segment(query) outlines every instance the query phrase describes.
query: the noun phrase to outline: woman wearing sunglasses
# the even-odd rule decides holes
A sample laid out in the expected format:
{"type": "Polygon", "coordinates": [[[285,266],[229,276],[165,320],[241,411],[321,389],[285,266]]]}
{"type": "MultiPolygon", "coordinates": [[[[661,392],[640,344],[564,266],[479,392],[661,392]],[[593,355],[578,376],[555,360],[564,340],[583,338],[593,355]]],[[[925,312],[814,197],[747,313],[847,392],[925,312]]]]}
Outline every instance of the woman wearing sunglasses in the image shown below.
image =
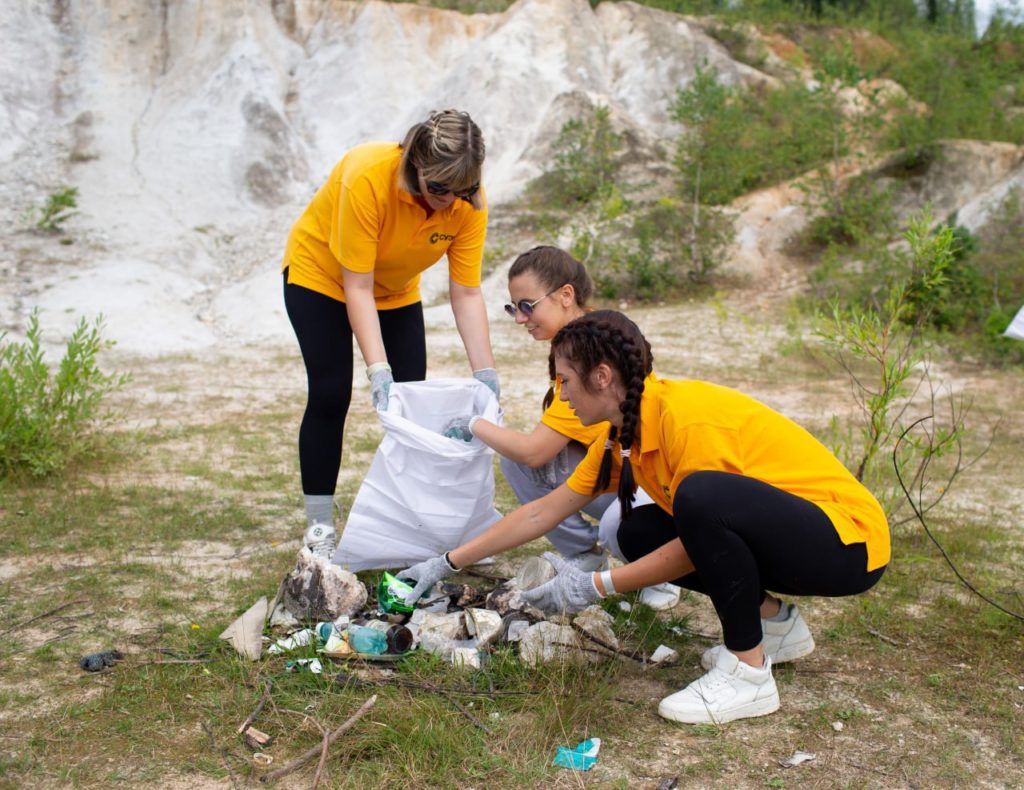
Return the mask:
{"type": "MultiPolygon", "coordinates": [[[[541,498],[562,485],[585,455],[590,444],[607,430],[607,424],[584,426],[567,403],[561,400],[556,383],[545,396],[541,419],[530,433],[521,433],[472,415],[458,418],[447,426],[446,435],[469,441],[475,436],[499,453],[502,470],[519,501],[524,504],[541,498]]],[[[549,341],[567,324],[589,310],[587,303],[593,292],[593,283],[584,266],[564,250],[548,246],[540,246],[518,256],[509,269],[508,285],[511,302],[504,306],[505,311],[536,341],[549,341]]],[[[610,494],[594,499],[583,511],[571,514],[546,536],[563,556],[582,570],[597,570],[606,566],[606,559],[597,539],[621,559],[617,539],[620,509],[615,497],[610,494]],[[584,518],[583,513],[600,520],[600,529],[584,518]]],[[[669,608],[678,602],[680,591],[674,584],[664,584],[644,589],[641,600],[657,609],[669,608]]],[[[650,503],[650,499],[639,490],[637,505],[650,503]]]]}
{"type": "Polygon", "coordinates": [[[354,335],[363,356],[375,408],[386,409],[391,382],[423,380],[426,375],[425,327],[419,285],[419,274],[447,254],[451,305],[473,374],[500,395],[484,301],[480,290],[482,258],[488,214],[480,182],[485,148],[480,130],[467,113],[447,109],[410,128],[402,142],[369,142],[347,151],[290,231],[282,266],[286,310],[297,337],[308,377],[307,403],[299,433],[299,456],[308,525],[304,541],[313,552],[330,558],[335,548],[333,500],[341,458],[344,427],[352,392],[354,335]]]}

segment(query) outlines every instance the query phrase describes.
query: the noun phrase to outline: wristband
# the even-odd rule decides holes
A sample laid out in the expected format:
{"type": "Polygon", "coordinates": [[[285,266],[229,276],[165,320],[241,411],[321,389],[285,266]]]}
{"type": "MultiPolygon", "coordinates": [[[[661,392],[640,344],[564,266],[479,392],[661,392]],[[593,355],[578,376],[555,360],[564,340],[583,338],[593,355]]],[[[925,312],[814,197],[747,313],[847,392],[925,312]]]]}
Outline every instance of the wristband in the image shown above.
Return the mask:
{"type": "Polygon", "coordinates": [[[372,379],[373,375],[380,371],[384,370],[391,371],[391,366],[385,361],[383,362],[378,362],[368,366],[366,369],[366,375],[368,379],[372,379]]]}
{"type": "Polygon", "coordinates": [[[474,424],[481,419],[482,419],[482,415],[475,415],[469,419],[468,424],[468,428],[469,432],[475,436],[473,429],[474,424]]]}
{"type": "Polygon", "coordinates": [[[606,570],[599,573],[600,578],[605,591],[604,597],[615,594],[617,592],[612,581],[611,570],[606,570]]]}
{"type": "Polygon", "coordinates": [[[460,569],[454,565],[451,561],[449,556],[450,552],[444,552],[443,559],[448,568],[453,572],[458,572],[460,569]]]}

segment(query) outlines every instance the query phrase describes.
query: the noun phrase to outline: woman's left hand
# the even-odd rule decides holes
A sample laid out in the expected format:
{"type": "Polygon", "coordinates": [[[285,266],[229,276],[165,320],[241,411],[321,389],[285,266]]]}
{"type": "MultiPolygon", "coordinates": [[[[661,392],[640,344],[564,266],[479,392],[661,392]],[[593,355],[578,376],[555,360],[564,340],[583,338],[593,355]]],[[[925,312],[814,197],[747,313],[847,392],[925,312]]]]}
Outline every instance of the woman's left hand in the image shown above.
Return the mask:
{"type": "Polygon", "coordinates": [[[567,612],[572,613],[581,611],[600,597],[593,580],[593,573],[580,571],[573,565],[558,555],[551,552],[545,552],[544,556],[555,568],[557,575],[547,582],[531,590],[523,591],[520,598],[547,613],[567,612]]]}
{"type": "Polygon", "coordinates": [[[473,377],[490,388],[494,393],[496,398],[500,399],[500,384],[496,368],[483,368],[473,371],[473,377]]]}

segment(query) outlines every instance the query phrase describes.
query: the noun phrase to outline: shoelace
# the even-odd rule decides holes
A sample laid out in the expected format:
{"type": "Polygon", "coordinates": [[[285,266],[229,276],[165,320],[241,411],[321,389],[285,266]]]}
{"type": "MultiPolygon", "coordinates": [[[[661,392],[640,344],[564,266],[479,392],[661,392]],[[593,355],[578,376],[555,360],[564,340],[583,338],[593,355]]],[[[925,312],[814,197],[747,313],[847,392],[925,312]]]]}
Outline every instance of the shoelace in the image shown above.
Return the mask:
{"type": "Polygon", "coordinates": [[[318,556],[324,556],[328,557],[333,554],[336,547],[335,541],[329,538],[328,538],[308,544],[308,547],[311,553],[318,556]]]}

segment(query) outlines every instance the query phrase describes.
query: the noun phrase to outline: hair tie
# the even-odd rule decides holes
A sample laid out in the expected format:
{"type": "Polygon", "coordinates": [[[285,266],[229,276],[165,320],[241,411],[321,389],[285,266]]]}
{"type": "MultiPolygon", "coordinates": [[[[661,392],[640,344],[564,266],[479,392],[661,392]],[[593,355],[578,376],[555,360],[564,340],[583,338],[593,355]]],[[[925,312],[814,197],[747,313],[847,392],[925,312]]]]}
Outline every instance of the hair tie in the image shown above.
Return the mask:
{"type": "Polygon", "coordinates": [[[614,445],[614,441],[611,439],[606,439],[605,441],[604,448],[606,451],[612,449],[614,445]]]}
{"type": "Polygon", "coordinates": [[[620,457],[623,459],[629,459],[631,454],[631,449],[620,449],[620,457]]]}

